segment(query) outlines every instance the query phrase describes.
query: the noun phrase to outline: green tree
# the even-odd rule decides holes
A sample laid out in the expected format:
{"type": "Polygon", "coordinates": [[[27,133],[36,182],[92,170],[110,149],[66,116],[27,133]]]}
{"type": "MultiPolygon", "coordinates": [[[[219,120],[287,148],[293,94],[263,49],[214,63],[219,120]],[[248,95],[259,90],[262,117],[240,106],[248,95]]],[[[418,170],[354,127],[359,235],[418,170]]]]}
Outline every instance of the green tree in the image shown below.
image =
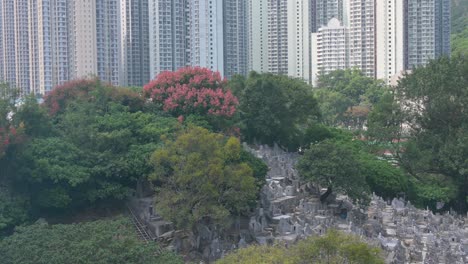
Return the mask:
{"type": "MultiPolygon", "coordinates": [[[[468,113],[467,109],[468,101],[468,60],[460,55],[450,58],[445,57],[431,62],[425,67],[418,68],[401,80],[397,89],[398,93],[398,99],[402,104],[402,114],[401,123],[409,126],[408,135],[409,139],[401,158],[403,166],[416,178],[423,182],[425,177],[432,175],[442,175],[451,179],[458,187],[457,198],[453,200],[454,205],[460,211],[465,213],[468,209],[467,199],[468,195],[468,142],[467,138],[468,130],[468,113]]],[[[434,203],[428,205],[434,208],[434,203]]]]}
{"type": "Polygon", "coordinates": [[[298,162],[297,167],[301,176],[305,180],[310,181],[328,188],[328,193],[335,192],[347,194],[351,198],[363,203],[368,201],[369,188],[366,182],[366,179],[359,164],[358,156],[356,155],[356,151],[351,145],[340,142],[335,142],[331,140],[327,140],[311,145],[310,149],[306,150],[303,156],[298,162]]]}
{"type": "Polygon", "coordinates": [[[370,139],[376,140],[380,142],[391,142],[395,139],[401,138],[401,121],[401,114],[400,105],[396,101],[394,95],[391,93],[385,93],[382,97],[377,104],[374,105],[373,109],[370,113],[368,119],[368,127],[367,134],[370,139]]]}
{"type": "Polygon", "coordinates": [[[296,150],[300,145],[307,127],[315,123],[319,116],[319,111],[316,100],[313,95],[312,88],[301,80],[288,77],[269,74],[259,74],[252,71],[246,80],[235,79],[234,87],[240,101],[239,107],[242,125],[242,134],[248,142],[256,142],[264,144],[272,144],[276,143],[290,150],[296,150]]]}
{"type": "Polygon", "coordinates": [[[138,239],[130,221],[124,217],[113,220],[104,220],[86,223],[62,225],[35,224],[30,226],[17,228],[14,234],[0,241],[0,254],[2,258],[2,263],[9,264],[51,264],[74,263],[94,263],[98,264],[117,263],[126,263],[170,264],[183,263],[182,259],[174,254],[159,249],[155,243],[146,243],[138,239]]]}
{"type": "Polygon", "coordinates": [[[179,228],[191,229],[196,224],[203,220],[207,220],[214,225],[221,226],[228,224],[230,215],[238,215],[248,212],[256,197],[256,187],[252,168],[246,163],[241,161],[241,153],[242,149],[238,139],[232,137],[228,139],[219,134],[212,133],[205,129],[194,127],[179,136],[175,141],[166,141],[165,146],[154,153],[151,160],[154,167],[154,173],[150,179],[155,181],[157,194],[156,207],[159,213],[166,219],[172,222],[179,228]]]}
{"type": "Polygon", "coordinates": [[[382,81],[373,79],[365,76],[361,71],[353,69],[337,70],[327,74],[319,76],[317,88],[317,94],[324,121],[327,125],[335,125],[348,126],[360,128],[364,125],[368,114],[373,105],[379,101],[386,89],[386,87],[382,81]]]}

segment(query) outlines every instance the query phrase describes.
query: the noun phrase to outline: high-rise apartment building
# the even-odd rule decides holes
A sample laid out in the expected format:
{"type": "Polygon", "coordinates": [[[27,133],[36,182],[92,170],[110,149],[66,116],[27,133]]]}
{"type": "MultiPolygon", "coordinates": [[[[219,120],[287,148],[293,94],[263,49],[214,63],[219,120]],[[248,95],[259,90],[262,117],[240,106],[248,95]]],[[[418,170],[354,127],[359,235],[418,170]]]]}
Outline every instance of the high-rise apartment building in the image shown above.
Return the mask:
{"type": "MultiPolygon", "coordinates": [[[[267,30],[268,34],[268,72],[278,74],[288,74],[288,9],[287,11],[288,4],[288,0],[268,0],[268,26],[267,30]]],[[[294,2],[293,0],[289,0],[294,2]]]]}
{"type": "Polygon", "coordinates": [[[20,89],[22,93],[29,93],[29,45],[28,22],[28,1],[24,0],[14,0],[14,26],[15,56],[16,68],[15,66],[16,74],[16,87],[20,89]]]}
{"type": "Polygon", "coordinates": [[[16,63],[15,36],[15,32],[14,5],[14,0],[6,0],[4,1],[0,1],[0,10],[1,28],[2,42],[1,59],[2,65],[1,67],[2,71],[1,76],[3,81],[8,83],[12,86],[16,86],[16,63]]]}
{"type": "Polygon", "coordinates": [[[386,0],[384,1],[376,1],[376,78],[384,80],[389,84],[392,79],[392,77],[402,72],[405,68],[405,0],[386,0]]]}
{"type": "Polygon", "coordinates": [[[376,62],[376,31],[375,4],[377,0],[350,0],[349,7],[349,24],[350,30],[349,34],[350,42],[350,67],[355,67],[361,70],[367,77],[376,78],[375,70],[376,62]]]}
{"type": "Polygon", "coordinates": [[[287,44],[288,48],[287,55],[287,61],[288,69],[287,74],[292,77],[300,78],[310,83],[311,81],[311,73],[310,38],[311,34],[310,23],[310,0],[295,0],[293,1],[288,1],[287,10],[288,8],[287,16],[288,24],[287,31],[288,35],[287,44]]]}
{"type": "Polygon", "coordinates": [[[96,0],[77,0],[73,1],[68,1],[69,7],[69,33],[70,77],[72,79],[87,77],[92,76],[97,76],[97,57],[96,6],[96,0]]]}
{"type": "Polygon", "coordinates": [[[223,0],[223,23],[224,27],[223,31],[224,35],[224,77],[229,78],[236,74],[246,75],[248,71],[247,53],[248,37],[248,30],[247,26],[248,20],[246,16],[247,14],[247,6],[248,4],[246,0],[223,0]]]}
{"type": "Polygon", "coordinates": [[[95,9],[96,15],[96,30],[97,60],[97,75],[102,81],[116,85],[120,85],[122,80],[121,71],[121,41],[120,30],[121,26],[120,21],[120,0],[96,0],[96,5],[95,9]]]}
{"type": "Polygon", "coordinates": [[[415,67],[424,65],[430,60],[438,57],[442,55],[450,55],[450,32],[451,28],[450,24],[451,8],[451,4],[450,0],[407,0],[406,20],[407,26],[407,68],[411,69],[415,67]]]}
{"type": "Polygon", "coordinates": [[[97,76],[103,81],[115,85],[119,85],[121,80],[120,71],[121,56],[120,25],[120,4],[119,0],[77,0],[73,1],[69,1],[69,25],[70,75],[71,79],[93,76],[97,76]]]}
{"type": "Polygon", "coordinates": [[[337,19],[346,26],[348,23],[348,4],[349,0],[310,0],[311,6],[311,32],[317,32],[320,27],[327,26],[329,21],[333,18],[337,19]]]}
{"type": "Polygon", "coordinates": [[[55,86],[63,83],[69,80],[68,47],[67,0],[35,0],[29,2],[28,14],[29,30],[29,46],[30,50],[29,55],[30,91],[38,94],[44,94],[49,91],[55,86]]]}
{"type": "Polygon", "coordinates": [[[248,67],[249,71],[256,71],[260,73],[268,72],[269,68],[268,61],[268,27],[268,0],[248,0],[248,10],[247,14],[248,24],[248,67]]]}
{"type": "Polygon", "coordinates": [[[223,1],[201,0],[193,0],[189,2],[189,12],[190,52],[190,65],[195,66],[199,66],[208,68],[214,71],[219,71],[223,77],[225,74],[224,38],[224,36],[223,1]]]}
{"type": "Polygon", "coordinates": [[[121,56],[122,60],[121,65],[121,73],[122,77],[121,84],[128,86],[142,86],[147,83],[148,83],[151,78],[150,71],[149,36],[149,23],[150,19],[148,19],[149,5],[148,0],[121,0],[120,7],[121,30],[120,34],[121,44],[121,56]]]}
{"type": "Polygon", "coordinates": [[[345,26],[336,18],[332,18],[327,24],[329,25],[320,27],[316,33],[312,33],[312,46],[314,47],[312,50],[312,61],[311,65],[312,71],[312,84],[316,86],[318,75],[327,74],[336,70],[341,70],[349,68],[350,63],[349,60],[349,29],[345,26]]]}
{"type": "Polygon", "coordinates": [[[149,47],[150,69],[150,78],[154,78],[160,73],[164,71],[174,71],[188,65],[189,61],[188,50],[189,48],[188,43],[189,39],[188,24],[188,0],[149,0],[149,47]]]}

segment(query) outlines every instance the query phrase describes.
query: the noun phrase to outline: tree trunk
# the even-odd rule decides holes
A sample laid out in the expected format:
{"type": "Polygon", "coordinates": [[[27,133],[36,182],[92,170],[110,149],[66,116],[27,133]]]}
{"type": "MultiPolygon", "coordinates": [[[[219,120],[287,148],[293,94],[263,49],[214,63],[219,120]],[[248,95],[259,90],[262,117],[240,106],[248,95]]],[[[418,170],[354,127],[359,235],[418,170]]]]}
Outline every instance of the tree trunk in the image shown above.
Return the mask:
{"type": "Polygon", "coordinates": [[[332,192],[332,187],[330,186],[328,187],[326,192],[320,196],[320,201],[323,202],[327,199],[332,192]]]}

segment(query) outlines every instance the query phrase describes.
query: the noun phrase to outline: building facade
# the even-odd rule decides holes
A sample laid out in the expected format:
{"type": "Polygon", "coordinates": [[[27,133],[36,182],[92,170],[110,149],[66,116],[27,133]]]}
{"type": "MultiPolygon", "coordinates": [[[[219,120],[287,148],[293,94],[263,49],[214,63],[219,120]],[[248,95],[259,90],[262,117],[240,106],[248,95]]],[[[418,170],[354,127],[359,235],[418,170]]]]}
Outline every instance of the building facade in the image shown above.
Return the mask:
{"type": "Polygon", "coordinates": [[[367,77],[376,78],[376,20],[375,16],[376,0],[350,0],[349,5],[349,24],[350,30],[349,34],[350,42],[350,67],[354,67],[360,69],[367,77]]]}
{"type": "Polygon", "coordinates": [[[248,12],[247,16],[248,20],[248,50],[247,54],[248,58],[248,70],[263,73],[268,72],[269,68],[268,61],[268,21],[268,0],[248,0],[248,12]]]}
{"type": "Polygon", "coordinates": [[[267,30],[268,34],[268,72],[276,74],[288,74],[288,9],[287,11],[288,4],[288,0],[268,0],[268,26],[267,30]]]}
{"type": "Polygon", "coordinates": [[[224,43],[224,38],[223,1],[201,0],[193,0],[189,2],[189,12],[190,52],[190,65],[195,66],[205,67],[215,71],[219,71],[222,76],[225,76],[224,43]]]}
{"type": "Polygon", "coordinates": [[[405,0],[388,0],[384,1],[376,1],[376,78],[384,80],[388,83],[391,83],[392,77],[405,70],[405,4],[405,0]]]}
{"type": "Polygon", "coordinates": [[[311,66],[312,70],[312,84],[316,86],[318,75],[327,74],[336,70],[341,70],[349,68],[350,63],[349,58],[349,29],[345,26],[336,18],[332,18],[325,27],[320,27],[317,33],[312,33],[312,46],[316,48],[312,48],[312,62],[311,66]]]}
{"type": "Polygon", "coordinates": [[[29,9],[28,13],[29,23],[29,43],[30,51],[29,55],[30,91],[38,94],[45,94],[57,85],[59,85],[69,80],[68,45],[68,24],[67,0],[35,0],[29,2],[29,9]]]}
{"type": "Polygon", "coordinates": [[[150,78],[154,78],[160,73],[164,71],[174,71],[188,65],[189,61],[189,50],[188,14],[188,1],[184,0],[149,0],[149,40],[150,78]]]}
{"type": "Polygon", "coordinates": [[[310,23],[310,0],[295,0],[293,1],[288,1],[287,10],[288,8],[287,16],[288,24],[287,31],[288,35],[287,44],[288,48],[287,53],[287,61],[288,69],[287,74],[292,77],[299,78],[309,83],[311,82],[311,73],[310,38],[311,34],[310,23]]]}
{"type": "Polygon", "coordinates": [[[450,0],[407,0],[407,8],[406,12],[407,22],[407,63],[406,67],[409,69],[424,65],[430,60],[441,56],[450,54],[450,34],[451,28],[450,24],[451,8],[451,4],[450,0]]]}
{"type": "Polygon", "coordinates": [[[149,35],[149,17],[145,14],[149,14],[149,4],[148,0],[121,0],[120,7],[120,22],[121,58],[121,85],[128,86],[142,86],[150,81],[151,77],[150,72],[149,35]]]}
{"type": "Polygon", "coordinates": [[[247,47],[248,45],[248,31],[247,6],[248,4],[246,0],[223,0],[223,18],[224,30],[223,28],[224,37],[223,41],[224,47],[224,77],[229,78],[236,74],[247,75],[248,71],[247,47]]]}

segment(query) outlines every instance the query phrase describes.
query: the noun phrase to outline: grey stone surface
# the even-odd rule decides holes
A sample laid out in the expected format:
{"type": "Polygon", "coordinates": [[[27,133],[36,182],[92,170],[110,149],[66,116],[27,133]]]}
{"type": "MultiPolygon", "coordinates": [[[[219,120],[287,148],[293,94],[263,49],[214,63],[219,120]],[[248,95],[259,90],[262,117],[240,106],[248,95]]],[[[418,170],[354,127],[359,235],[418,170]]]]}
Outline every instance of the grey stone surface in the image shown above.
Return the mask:
{"type": "MultiPolygon", "coordinates": [[[[244,247],[251,243],[266,244],[279,243],[290,244],[308,236],[322,235],[331,228],[358,235],[369,243],[380,246],[386,253],[386,263],[405,263],[424,264],[434,263],[457,264],[468,263],[468,217],[452,213],[434,214],[430,211],[417,209],[408,202],[400,199],[394,199],[388,202],[374,195],[368,208],[364,210],[357,207],[344,195],[338,195],[323,203],[319,200],[321,188],[310,184],[301,183],[295,165],[299,157],[297,153],[287,153],[276,147],[261,146],[252,148],[243,145],[246,149],[265,161],[269,167],[266,183],[262,190],[259,206],[253,215],[243,221],[246,226],[240,225],[226,234],[220,234],[215,230],[211,230],[207,227],[200,227],[195,245],[198,251],[205,260],[212,261],[238,247],[244,247]]],[[[177,232],[169,233],[170,223],[165,222],[155,213],[149,214],[154,198],[146,198],[133,201],[133,206],[137,206],[142,220],[146,222],[150,230],[158,237],[171,243],[171,247],[181,251],[188,246],[177,237],[177,232]],[[167,239],[172,234],[176,239],[167,239]]]]}

